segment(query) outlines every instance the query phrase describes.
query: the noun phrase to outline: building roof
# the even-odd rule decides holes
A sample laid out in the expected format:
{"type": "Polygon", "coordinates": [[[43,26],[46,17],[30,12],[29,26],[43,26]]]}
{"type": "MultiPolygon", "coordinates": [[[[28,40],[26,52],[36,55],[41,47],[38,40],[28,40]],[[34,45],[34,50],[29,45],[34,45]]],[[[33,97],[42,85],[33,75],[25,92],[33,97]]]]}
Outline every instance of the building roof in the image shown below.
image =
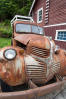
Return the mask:
{"type": "Polygon", "coordinates": [[[33,0],[33,2],[30,9],[29,13],[29,17],[35,4],[36,0],[33,0]]]}

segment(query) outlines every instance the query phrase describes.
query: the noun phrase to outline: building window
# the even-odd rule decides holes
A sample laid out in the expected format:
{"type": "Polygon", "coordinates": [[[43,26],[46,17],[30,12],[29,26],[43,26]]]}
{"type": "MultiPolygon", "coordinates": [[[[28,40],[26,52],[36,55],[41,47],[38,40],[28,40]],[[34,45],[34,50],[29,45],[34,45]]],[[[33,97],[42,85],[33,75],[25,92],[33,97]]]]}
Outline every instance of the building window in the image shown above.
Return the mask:
{"type": "Polygon", "coordinates": [[[37,23],[41,23],[43,18],[43,8],[40,8],[37,12],[37,23]]]}
{"type": "Polygon", "coordinates": [[[56,35],[55,40],[62,41],[66,41],[66,30],[56,30],[56,35]]]}

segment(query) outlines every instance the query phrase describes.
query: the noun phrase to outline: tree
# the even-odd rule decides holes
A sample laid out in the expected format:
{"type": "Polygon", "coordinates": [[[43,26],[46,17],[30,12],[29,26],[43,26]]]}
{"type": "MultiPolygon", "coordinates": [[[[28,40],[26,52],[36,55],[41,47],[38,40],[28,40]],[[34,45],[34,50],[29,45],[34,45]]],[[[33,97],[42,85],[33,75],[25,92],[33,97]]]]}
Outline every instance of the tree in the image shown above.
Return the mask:
{"type": "Polygon", "coordinates": [[[0,0],[0,21],[2,21],[6,19],[12,19],[13,18],[15,14],[28,15],[29,10],[32,2],[32,0],[0,0]]]}
{"type": "Polygon", "coordinates": [[[23,0],[22,3],[22,8],[20,7],[17,12],[17,14],[26,15],[27,16],[31,5],[33,0],[32,1],[30,0],[23,0]]]}

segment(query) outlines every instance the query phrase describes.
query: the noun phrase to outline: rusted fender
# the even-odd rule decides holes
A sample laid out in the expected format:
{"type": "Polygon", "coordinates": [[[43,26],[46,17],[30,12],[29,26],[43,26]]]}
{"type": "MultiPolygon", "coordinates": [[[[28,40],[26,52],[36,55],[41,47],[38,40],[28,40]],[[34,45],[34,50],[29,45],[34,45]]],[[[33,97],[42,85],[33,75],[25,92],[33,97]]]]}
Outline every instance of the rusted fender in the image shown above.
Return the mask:
{"type": "Polygon", "coordinates": [[[22,84],[26,82],[25,79],[26,78],[25,75],[24,60],[23,55],[23,50],[19,48],[15,47],[17,48],[11,47],[6,47],[2,49],[1,48],[0,55],[0,78],[5,81],[8,85],[14,86],[22,84]],[[16,58],[12,60],[8,61],[4,56],[4,51],[7,49],[15,49],[17,52],[16,58]]]}
{"type": "Polygon", "coordinates": [[[65,85],[66,87],[66,80],[63,80],[63,81],[52,84],[45,86],[33,89],[32,89],[25,91],[14,92],[6,93],[0,93],[0,99],[37,99],[41,96],[47,95],[47,94],[58,91],[58,90],[62,90],[64,87],[65,85]]]}

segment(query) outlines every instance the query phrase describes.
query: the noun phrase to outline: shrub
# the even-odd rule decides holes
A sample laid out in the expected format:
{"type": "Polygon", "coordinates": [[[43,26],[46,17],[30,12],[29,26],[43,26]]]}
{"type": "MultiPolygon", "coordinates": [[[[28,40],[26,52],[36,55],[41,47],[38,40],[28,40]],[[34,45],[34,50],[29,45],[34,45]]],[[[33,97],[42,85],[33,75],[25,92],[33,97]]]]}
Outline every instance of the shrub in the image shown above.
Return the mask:
{"type": "Polygon", "coordinates": [[[12,29],[10,25],[10,21],[9,20],[5,20],[7,21],[0,23],[0,36],[3,37],[7,37],[5,38],[10,37],[12,36],[12,29]]]}

